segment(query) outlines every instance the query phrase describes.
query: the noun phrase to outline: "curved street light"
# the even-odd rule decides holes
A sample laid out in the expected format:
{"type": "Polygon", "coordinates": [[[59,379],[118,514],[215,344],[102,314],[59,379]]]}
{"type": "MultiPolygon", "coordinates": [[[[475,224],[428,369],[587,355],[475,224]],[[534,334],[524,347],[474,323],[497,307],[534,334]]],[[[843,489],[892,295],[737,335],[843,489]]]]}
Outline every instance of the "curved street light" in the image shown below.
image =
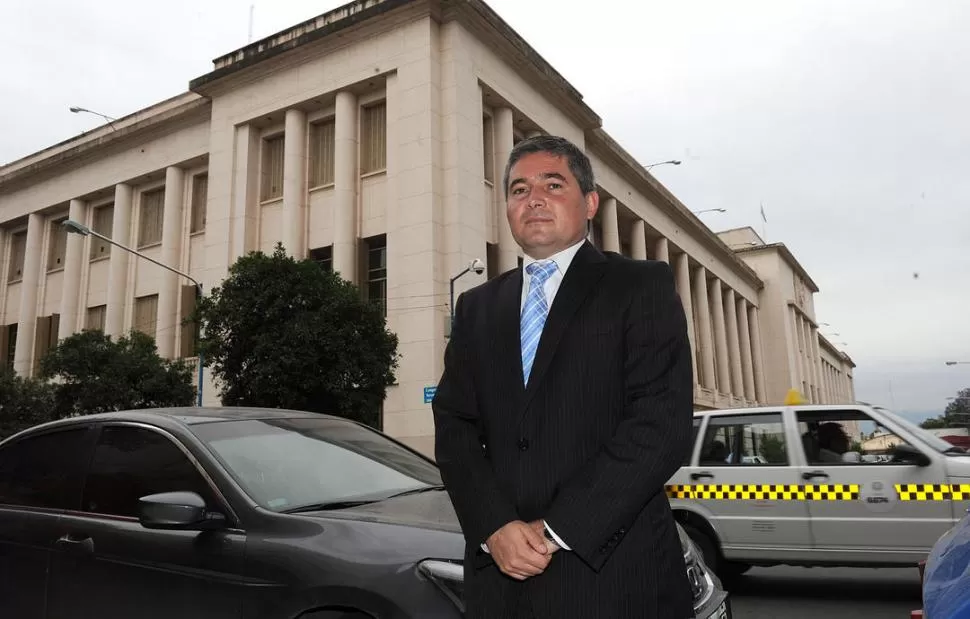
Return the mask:
{"type": "MultiPolygon", "coordinates": [[[[70,233],[78,234],[82,236],[93,236],[119,248],[155,264],[188,280],[194,284],[201,299],[203,293],[202,284],[189,275],[144,254],[115,241],[107,236],[101,234],[82,224],[68,218],[61,225],[70,233]]],[[[204,357],[201,347],[198,353],[198,375],[197,406],[202,407],[204,357]]]]}
{"type": "Polygon", "coordinates": [[[949,366],[960,365],[970,365],[970,361],[947,361],[946,360],[945,365],[949,366]]]}
{"type": "Polygon", "coordinates": [[[698,215],[705,213],[712,212],[724,213],[727,212],[727,209],[721,208],[712,208],[708,209],[704,209],[696,211],[692,211],[693,214],[698,215]]]}
{"type": "Polygon", "coordinates": [[[674,165],[679,166],[683,162],[679,160],[668,160],[666,161],[658,162],[650,164],[644,166],[646,170],[650,170],[651,168],[656,166],[669,164],[670,165],[674,165]]]}

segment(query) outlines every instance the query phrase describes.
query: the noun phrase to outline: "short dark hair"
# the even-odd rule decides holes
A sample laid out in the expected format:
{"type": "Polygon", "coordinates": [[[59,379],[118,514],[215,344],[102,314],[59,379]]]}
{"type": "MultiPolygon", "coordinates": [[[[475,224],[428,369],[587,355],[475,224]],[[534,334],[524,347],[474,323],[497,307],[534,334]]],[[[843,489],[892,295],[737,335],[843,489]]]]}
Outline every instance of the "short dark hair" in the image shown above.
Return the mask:
{"type": "Polygon", "coordinates": [[[565,157],[571,173],[575,176],[584,195],[595,191],[595,180],[590,160],[580,148],[563,137],[545,135],[541,135],[519,141],[512,149],[504,172],[503,183],[505,198],[508,198],[510,172],[515,163],[526,155],[536,153],[546,153],[556,156],[565,157]]]}

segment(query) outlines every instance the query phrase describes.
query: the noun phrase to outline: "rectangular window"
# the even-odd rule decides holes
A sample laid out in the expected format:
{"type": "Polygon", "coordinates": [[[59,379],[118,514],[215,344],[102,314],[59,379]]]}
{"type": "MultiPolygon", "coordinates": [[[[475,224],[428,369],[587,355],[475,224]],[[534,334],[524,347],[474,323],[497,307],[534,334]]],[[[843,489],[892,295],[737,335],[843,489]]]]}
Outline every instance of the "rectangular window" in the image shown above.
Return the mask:
{"type": "Polygon", "coordinates": [[[282,185],[283,181],[284,147],[284,136],[280,135],[264,141],[262,157],[261,200],[266,201],[281,198],[283,193],[282,185]]]}
{"type": "Polygon", "coordinates": [[[7,281],[11,283],[22,281],[26,250],[27,230],[11,234],[11,245],[10,262],[7,281]]]}
{"type": "Polygon", "coordinates": [[[190,319],[196,308],[198,297],[198,287],[190,285],[183,285],[181,293],[181,307],[180,316],[181,318],[180,357],[184,358],[197,356],[196,345],[199,334],[199,324],[190,319]]]}
{"type": "Polygon", "coordinates": [[[95,330],[104,331],[105,325],[106,309],[106,305],[100,305],[98,306],[90,307],[87,311],[85,327],[86,330],[95,330]]]}
{"type": "Polygon", "coordinates": [[[59,314],[54,314],[50,316],[37,318],[35,334],[34,361],[33,365],[35,375],[39,370],[41,361],[48,352],[57,346],[58,341],[59,319],[59,314]]]}
{"type": "Polygon", "coordinates": [[[682,464],[684,466],[690,466],[699,431],[703,418],[699,417],[694,417],[693,419],[691,447],[685,454],[682,464]]]}
{"type": "Polygon", "coordinates": [[[332,272],[333,268],[332,261],[332,246],[320,247],[322,248],[311,249],[309,253],[311,259],[322,267],[325,271],[332,272]]]}
{"type": "Polygon", "coordinates": [[[0,368],[13,367],[13,362],[15,350],[17,328],[17,324],[0,326],[0,368]]]}
{"type": "Polygon", "coordinates": [[[160,189],[141,194],[140,202],[138,248],[143,248],[158,244],[162,241],[162,226],[164,211],[164,201],[165,189],[160,189]]]}
{"type": "Polygon", "coordinates": [[[495,182],[494,173],[493,121],[492,117],[487,115],[483,117],[483,148],[484,170],[484,179],[493,183],[495,182]]]}
{"type": "Polygon", "coordinates": [[[67,231],[62,224],[67,218],[63,218],[50,223],[50,236],[47,267],[48,272],[56,271],[64,268],[64,262],[66,254],[67,235],[67,231]]]}
{"type": "Polygon", "coordinates": [[[361,174],[368,174],[386,169],[386,153],[387,149],[386,136],[386,102],[380,103],[363,108],[360,127],[361,140],[360,144],[361,154],[361,174]]]}
{"type": "Polygon", "coordinates": [[[788,464],[788,459],[782,417],[780,413],[732,416],[710,416],[704,442],[699,460],[699,466],[776,466],[788,464]]]}
{"type": "Polygon", "coordinates": [[[190,233],[196,233],[204,230],[206,224],[207,204],[208,174],[200,174],[193,177],[192,185],[191,206],[191,216],[190,233]]]}
{"type": "Polygon", "coordinates": [[[379,305],[386,317],[387,279],[387,266],[386,237],[382,235],[367,240],[367,267],[368,271],[367,282],[367,299],[379,305]]]}
{"type": "Polygon", "coordinates": [[[84,439],[89,427],[82,427],[39,434],[5,445],[0,455],[0,504],[72,510],[77,509],[81,491],[82,481],[80,472],[86,464],[84,456],[84,439]]]}
{"type": "Polygon", "coordinates": [[[317,187],[334,184],[335,156],[335,121],[332,119],[311,125],[310,133],[309,164],[309,187],[317,187]]]}
{"type": "MultiPolygon", "coordinates": [[[[92,230],[110,238],[112,237],[114,208],[113,203],[93,209],[93,221],[92,230]]],[[[93,260],[110,257],[110,244],[96,237],[90,236],[90,259],[93,260]]]]}
{"type": "Polygon", "coordinates": [[[135,303],[134,329],[146,334],[153,338],[156,336],[157,318],[158,295],[147,296],[136,298],[135,303]]]}

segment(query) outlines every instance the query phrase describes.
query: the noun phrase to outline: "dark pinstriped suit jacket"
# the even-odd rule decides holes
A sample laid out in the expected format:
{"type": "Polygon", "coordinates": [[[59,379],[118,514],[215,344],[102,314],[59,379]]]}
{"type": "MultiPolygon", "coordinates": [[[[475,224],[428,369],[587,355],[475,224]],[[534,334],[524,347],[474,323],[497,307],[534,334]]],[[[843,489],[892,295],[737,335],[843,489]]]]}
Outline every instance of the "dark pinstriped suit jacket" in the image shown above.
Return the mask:
{"type": "Polygon", "coordinates": [[[692,616],[691,595],[679,541],[664,487],[689,450],[692,413],[692,371],[685,316],[667,263],[636,261],[611,253],[602,253],[587,242],[580,248],[565,275],[548,315],[527,389],[523,384],[519,339],[522,269],[513,270],[461,295],[456,306],[456,317],[433,407],[436,429],[436,459],[466,536],[465,589],[469,618],[519,617],[523,604],[539,619],[680,619],[692,616]],[[514,519],[529,521],[543,518],[572,550],[557,553],[544,573],[521,583],[503,575],[479,546],[490,534],[514,519]]]}

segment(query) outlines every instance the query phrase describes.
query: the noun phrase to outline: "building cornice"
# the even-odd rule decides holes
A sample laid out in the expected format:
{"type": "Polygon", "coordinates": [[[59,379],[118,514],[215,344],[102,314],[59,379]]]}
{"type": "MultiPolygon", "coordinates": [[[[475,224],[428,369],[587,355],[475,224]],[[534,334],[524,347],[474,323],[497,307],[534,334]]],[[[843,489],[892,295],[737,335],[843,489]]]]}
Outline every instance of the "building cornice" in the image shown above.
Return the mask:
{"type": "Polygon", "coordinates": [[[170,131],[174,128],[204,121],[209,118],[211,104],[208,100],[193,93],[184,93],[52,146],[0,167],[0,191],[5,191],[28,181],[32,181],[46,173],[62,173],[66,166],[76,165],[92,157],[100,157],[132,143],[160,133],[170,131]]]}
{"type": "Polygon", "coordinates": [[[808,273],[791,252],[784,243],[772,243],[770,244],[737,248],[733,250],[738,255],[771,250],[775,250],[779,252],[783,258],[809,286],[813,293],[817,293],[820,291],[818,286],[808,273]]]}
{"type": "Polygon", "coordinates": [[[764,289],[764,283],[755,271],[748,265],[726,244],[675,196],[649,173],[641,164],[600,127],[587,132],[586,137],[587,146],[635,187],[646,197],[671,215],[689,230],[695,231],[700,242],[728,265],[734,267],[743,278],[758,290],[764,289]]]}

